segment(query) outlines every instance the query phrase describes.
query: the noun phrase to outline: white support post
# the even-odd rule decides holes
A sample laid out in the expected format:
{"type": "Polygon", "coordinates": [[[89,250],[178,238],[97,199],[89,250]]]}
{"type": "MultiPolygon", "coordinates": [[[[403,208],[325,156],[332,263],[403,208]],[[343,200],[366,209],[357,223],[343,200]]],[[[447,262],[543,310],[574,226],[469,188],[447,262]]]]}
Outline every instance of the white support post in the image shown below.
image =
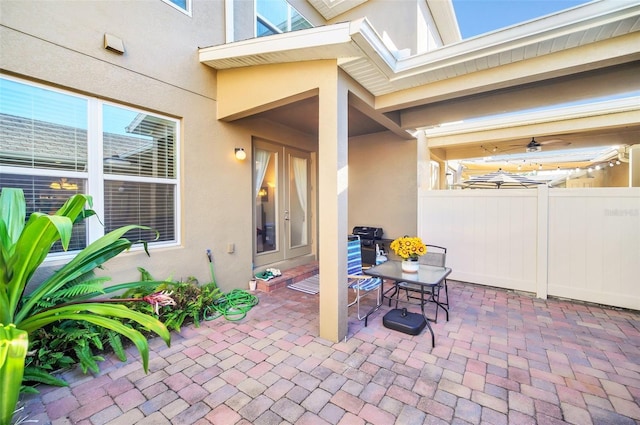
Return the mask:
{"type": "Polygon", "coordinates": [[[418,131],[417,134],[417,186],[417,229],[417,235],[423,238],[425,237],[427,229],[424,228],[425,221],[423,218],[422,201],[423,197],[428,196],[428,192],[431,186],[430,180],[431,176],[430,169],[430,154],[427,142],[427,138],[424,131],[418,131]]]}
{"type": "Polygon", "coordinates": [[[549,188],[545,185],[539,185],[537,189],[537,231],[536,270],[536,296],[542,299],[546,299],[548,294],[548,262],[549,248],[548,244],[549,236],[549,219],[548,215],[549,209],[549,188]]]}

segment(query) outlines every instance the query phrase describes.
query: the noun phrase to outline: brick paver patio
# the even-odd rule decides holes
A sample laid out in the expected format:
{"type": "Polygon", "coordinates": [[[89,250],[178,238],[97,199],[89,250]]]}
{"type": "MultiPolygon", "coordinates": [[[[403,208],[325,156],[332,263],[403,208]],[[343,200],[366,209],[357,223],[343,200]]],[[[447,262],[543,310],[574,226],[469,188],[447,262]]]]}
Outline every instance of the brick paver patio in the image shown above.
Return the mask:
{"type": "Polygon", "coordinates": [[[135,349],[128,349],[129,361],[123,364],[111,356],[102,364],[98,377],[71,370],[63,375],[71,385],[65,388],[42,387],[40,396],[28,396],[22,416],[42,424],[154,424],[373,424],[377,425],[400,424],[640,424],[640,313],[555,299],[543,300],[504,290],[450,281],[451,312],[449,323],[442,319],[435,325],[436,347],[431,347],[428,331],[414,337],[383,328],[381,317],[389,308],[385,306],[372,316],[366,329],[361,322],[350,319],[348,340],[335,344],[318,337],[318,297],[282,288],[269,293],[259,293],[260,301],[241,322],[228,322],[221,318],[204,323],[201,327],[184,327],[179,335],[174,333],[170,349],[160,339],[151,340],[150,373],[144,375],[135,349]]]}

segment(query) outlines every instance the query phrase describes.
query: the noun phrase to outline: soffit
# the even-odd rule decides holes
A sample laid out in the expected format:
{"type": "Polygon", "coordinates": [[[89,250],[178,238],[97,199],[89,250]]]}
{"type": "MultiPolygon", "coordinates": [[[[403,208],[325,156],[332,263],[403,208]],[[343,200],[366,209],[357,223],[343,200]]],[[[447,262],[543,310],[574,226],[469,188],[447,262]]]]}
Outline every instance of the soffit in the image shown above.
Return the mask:
{"type": "Polygon", "coordinates": [[[530,59],[590,44],[635,32],[640,30],[640,4],[634,1],[618,0],[589,3],[568,11],[456,43],[422,54],[399,60],[385,44],[366,19],[320,27],[200,49],[200,62],[217,69],[313,60],[336,59],[340,67],[356,81],[375,96],[380,96],[530,59]]]}
{"type": "Polygon", "coordinates": [[[499,117],[426,129],[424,131],[431,149],[437,150],[442,149],[447,152],[441,152],[442,159],[453,159],[476,158],[495,155],[504,155],[525,154],[527,145],[533,137],[541,146],[542,152],[564,151],[568,149],[613,145],[623,146],[637,144],[640,137],[640,97],[634,97],[581,105],[499,117]]]}
{"type": "MultiPolygon", "coordinates": [[[[318,102],[318,97],[313,97],[261,112],[258,116],[262,119],[264,119],[278,123],[286,123],[287,126],[305,134],[317,135],[319,127],[318,102]]],[[[355,137],[368,134],[383,132],[388,130],[388,128],[374,120],[371,116],[364,113],[353,105],[354,102],[350,102],[348,120],[348,137],[355,137]]],[[[402,132],[398,127],[397,132],[402,132]]]]}
{"type": "MultiPolygon", "coordinates": [[[[426,3],[432,15],[439,34],[444,44],[448,44],[459,41],[461,38],[454,9],[451,1],[433,0],[426,0],[426,3]]],[[[328,21],[333,19],[350,10],[367,2],[369,0],[308,0],[311,5],[328,21]]]]}
{"type": "Polygon", "coordinates": [[[308,0],[311,5],[327,20],[330,20],[368,1],[369,0],[308,0]]]}
{"type": "MultiPolygon", "coordinates": [[[[496,78],[497,86],[490,86],[484,82],[476,82],[475,93],[465,93],[452,85],[456,77],[469,78],[465,81],[474,81],[479,74],[508,65],[528,64],[536,58],[547,66],[547,55],[583,46],[591,52],[591,44],[614,39],[632,53],[621,54],[619,48],[609,49],[599,62],[592,60],[593,54],[577,55],[566,69],[567,78],[574,80],[577,74],[602,67],[614,80],[609,87],[619,80],[611,67],[626,63],[625,67],[637,68],[640,53],[634,40],[640,41],[640,4],[634,1],[616,0],[590,3],[559,14],[449,45],[428,53],[399,60],[365,19],[201,49],[199,61],[218,70],[257,65],[327,59],[331,59],[355,81],[375,96],[375,113],[401,114],[401,126],[390,126],[371,116],[370,111],[354,108],[350,99],[349,132],[350,136],[390,130],[400,134],[402,129],[414,129],[433,124],[434,108],[441,113],[438,122],[449,122],[450,102],[467,104],[472,95],[494,97],[498,90],[513,90],[516,96],[526,87],[538,92],[562,75],[549,75],[556,71],[550,64],[547,74],[541,73],[505,83],[496,78]],[[438,83],[449,87],[441,97],[428,94],[438,83]],[[409,104],[403,96],[405,92],[413,94],[409,104]],[[409,117],[416,118],[408,125],[404,125],[409,117]],[[419,109],[422,105],[433,105],[426,108],[419,109]]],[[[543,142],[560,139],[566,143],[557,145],[545,144],[544,151],[563,148],[568,144],[573,148],[606,144],[635,144],[640,136],[640,126],[636,111],[630,121],[614,128],[605,122],[599,127],[584,121],[571,120],[566,128],[548,123],[532,126],[523,126],[490,136],[477,131],[475,138],[462,145],[432,146],[432,152],[443,158],[466,158],[486,155],[486,145],[503,150],[523,149],[533,135],[543,142]]],[[[265,112],[262,117],[297,128],[308,134],[317,134],[317,105],[297,104],[265,112]],[[290,119],[295,113],[300,119],[290,119]]],[[[455,118],[464,120],[479,114],[462,110],[465,116],[455,118]]],[[[513,106],[513,96],[504,104],[513,106]]],[[[529,96],[522,110],[533,98],[529,96]]]]}

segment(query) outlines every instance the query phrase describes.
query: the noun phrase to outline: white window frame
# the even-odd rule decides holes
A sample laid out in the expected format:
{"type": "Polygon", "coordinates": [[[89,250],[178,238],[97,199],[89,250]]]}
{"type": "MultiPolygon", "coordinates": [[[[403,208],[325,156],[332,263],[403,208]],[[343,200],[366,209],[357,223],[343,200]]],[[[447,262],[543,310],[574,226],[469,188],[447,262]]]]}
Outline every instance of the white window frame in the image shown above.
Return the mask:
{"type": "Polygon", "coordinates": [[[281,30],[266,18],[258,12],[258,3],[261,0],[254,0],[254,13],[255,17],[254,24],[254,37],[258,37],[258,20],[265,26],[269,28],[274,32],[280,34],[292,31],[291,27],[292,19],[292,12],[294,11],[300,15],[313,28],[313,24],[308,19],[286,0],[282,0],[287,6],[287,30],[283,31],[281,30]]]}
{"type": "MultiPolygon", "coordinates": [[[[31,176],[71,177],[81,179],[86,179],[86,194],[92,197],[93,204],[91,208],[96,213],[97,217],[92,217],[86,220],[87,230],[86,241],[87,245],[105,235],[104,226],[101,221],[105,216],[104,181],[119,180],[132,182],[169,184],[174,186],[174,217],[173,224],[175,237],[172,241],[148,242],[149,248],[181,246],[181,232],[180,226],[181,220],[180,147],[181,123],[178,119],[150,112],[140,108],[134,108],[92,97],[1,74],[0,78],[13,81],[25,85],[87,100],[87,167],[89,171],[79,171],[59,170],[44,168],[35,168],[0,165],[0,174],[9,174],[31,176]],[[105,174],[103,167],[103,105],[107,105],[160,118],[175,123],[174,157],[175,161],[175,178],[142,177],[118,174],[105,174]]],[[[79,250],[66,252],[50,253],[45,261],[61,260],[75,256],[79,250]]],[[[143,250],[142,246],[134,245],[130,251],[143,250]]]]}
{"type": "Polygon", "coordinates": [[[186,0],[186,9],[183,8],[178,5],[171,0],[161,0],[165,3],[177,10],[185,14],[190,17],[192,17],[192,0],[186,0]]]}

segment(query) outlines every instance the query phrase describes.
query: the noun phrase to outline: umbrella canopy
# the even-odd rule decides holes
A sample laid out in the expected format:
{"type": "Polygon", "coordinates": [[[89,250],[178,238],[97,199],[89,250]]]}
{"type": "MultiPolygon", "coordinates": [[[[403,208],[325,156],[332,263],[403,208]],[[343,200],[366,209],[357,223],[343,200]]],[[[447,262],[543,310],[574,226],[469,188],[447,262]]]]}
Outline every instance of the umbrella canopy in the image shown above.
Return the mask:
{"type": "Polygon", "coordinates": [[[535,186],[546,183],[530,179],[524,176],[509,173],[502,170],[497,171],[480,176],[476,176],[463,182],[463,188],[524,188],[535,187],[535,186]]]}

